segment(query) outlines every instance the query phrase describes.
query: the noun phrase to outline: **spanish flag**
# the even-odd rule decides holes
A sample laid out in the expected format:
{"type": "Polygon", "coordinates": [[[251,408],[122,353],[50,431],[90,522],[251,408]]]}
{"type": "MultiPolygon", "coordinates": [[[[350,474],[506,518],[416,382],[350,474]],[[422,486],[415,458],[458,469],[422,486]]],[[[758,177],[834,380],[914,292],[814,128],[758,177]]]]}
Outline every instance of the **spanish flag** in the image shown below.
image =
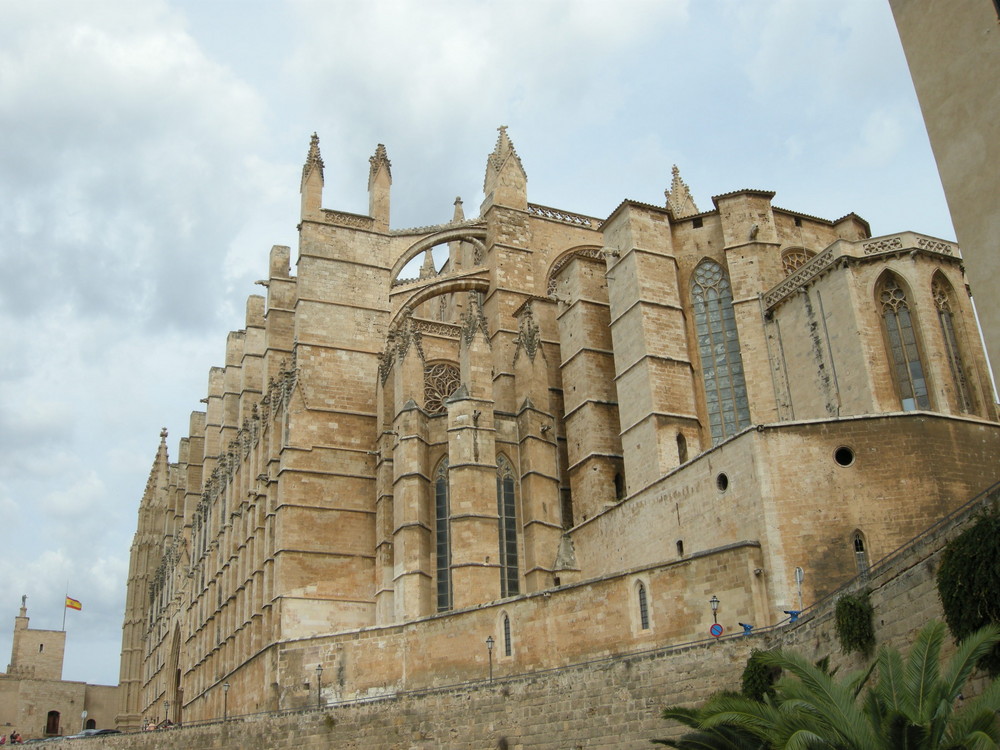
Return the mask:
{"type": "Polygon", "coordinates": [[[82,605],[80,601],[74,599],[67,596],[66,598],[65,607],[71,609],[78,610],[82,610],[82,605]]]}

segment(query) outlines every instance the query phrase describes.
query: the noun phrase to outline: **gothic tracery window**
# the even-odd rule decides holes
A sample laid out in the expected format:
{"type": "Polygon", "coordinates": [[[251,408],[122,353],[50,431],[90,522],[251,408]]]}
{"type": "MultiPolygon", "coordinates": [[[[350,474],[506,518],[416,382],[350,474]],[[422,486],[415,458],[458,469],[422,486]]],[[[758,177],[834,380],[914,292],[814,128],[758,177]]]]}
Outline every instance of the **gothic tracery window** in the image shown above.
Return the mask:
{"type": "Polygon", "coordinates": [[[949,283],[937,274],[932,282],[932,293],[945,345],[945,351],[954,380],[959,409],[963,412],[970,413],[974,411],[968,380],[965,373],[958,343],[953,314],[954,303],[949,283]]]}
{"type": "Polygon", "coordinates": [[[517,541],[517,523],[514,474],[510,462],[503,456],[499,456],[497,462],[497,500],[499,525],[499,559],[502,597],[512,596],[519,593],[518,548],[517,541]]]}
{"type": "Polygon", "coordinates": [[[902,410],[930,409],[930,404],[923,365],[920,358],[909,306],[905,292],[894,276],[888,274],[878,287],[877,296],[888,346],[894,380],[899,393],[902,410]]]}
{"type": "Polygon", "coordinates": [[[452,607],[451,557],[450,542],[450,510],[448,472],[448,460],[444,459],[439,464],[434,476],[435,545],[436,597],[437,611],[449,611],[452,607]]]}
{"type": "Polygon", "coordinates": [[[425,408],[428,412],[433,414],[446,412],[445,400],[457,390],[461,382],[460,372],[456,366],[446,363],[434,363],[425,367],[424,376],[424,388],[425,408]]]}
{"type": "Polygon", "coordinates": [[[691,283],[691,290],[709,423],[713,444],[718,443],[750,425],[750,415],[730,284],[723,268],[715,262],[706,258],[695,269],[691,283]]]}
{"type": "Polygon", "coordinates": [[[786,276],[791,274],[813,257],[813,254],[802,248],[791,248],[782,253],[781,259],[784,272],[786,276]]]}

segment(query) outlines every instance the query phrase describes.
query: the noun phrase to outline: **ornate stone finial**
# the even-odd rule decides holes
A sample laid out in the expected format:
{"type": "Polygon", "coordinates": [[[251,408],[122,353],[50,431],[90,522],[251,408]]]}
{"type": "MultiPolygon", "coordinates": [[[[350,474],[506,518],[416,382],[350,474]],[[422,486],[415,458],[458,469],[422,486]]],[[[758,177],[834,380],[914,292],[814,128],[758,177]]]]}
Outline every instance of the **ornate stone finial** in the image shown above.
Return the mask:
{"type": "Polygon", "coordinates": [[[302,173],[302,185],[304,185],[308,176],[315,170],[318,171],[321,183],[323,182],[323,174],[324,164],[320,152],[318,135],[314,132],[311,137],[311,141],[309,149],[302,173]]]}
{"type": "Polygon", "coordinates": [[[499,133],[495,148],[488,158],[486,177],[484,181],[484,193],[490,194],[491,182],[495,182],[499,174],[507,162],[513,161],[525,182],[527,178],[522,163],[510,138],[507,133],[507,126],[503,125],[498,128],[499,133]]]}
{"type": "Polygon", "coordinates": [[[689,188],[680,175],[679,169],[675,164],[672,169],[672,180],[671,187],[665,191],[666,205],[671,211],[676,219],[700,213],[691,195],[689,188]]]}
{"type": "Polygon", "coordinates": [[[388,158],[386,149],[384,144],[378,143],[374,156],[370,156],[369,190],[380,170],[384,168],[391,184],[391,162],[388,158]]]}
{"type": "Polygon", "coordinates": [[[463,206],[463,202],[460,196],[457,196],[454,203],[453,223],[457,223],[465,220],[463,206]]]}
{"type": "Polygon", "coordinates": [[[160,433],[161,441],[165,441],[168,436],[168,431],[166,427],[162,427],[160,433]]]}

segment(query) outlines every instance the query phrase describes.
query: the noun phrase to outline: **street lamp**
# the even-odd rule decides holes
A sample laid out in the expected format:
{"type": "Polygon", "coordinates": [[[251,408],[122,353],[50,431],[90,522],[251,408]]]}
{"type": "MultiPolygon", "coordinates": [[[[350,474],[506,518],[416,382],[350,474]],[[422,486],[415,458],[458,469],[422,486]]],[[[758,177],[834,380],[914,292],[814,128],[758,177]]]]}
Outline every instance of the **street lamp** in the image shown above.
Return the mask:
{"type": "Polygon", "coordinates": [[[495,643],[494,639],[491,634],[486,640],[486,645],[488,650],[489,664],[489,682],[492,683],[493,679],[492,652],[495,643]]]}
{"type": "Polygon", "coordinates": [[[322,664],[317,664],[316,668],[317,692],[317,708],[320,708],[321,698],[321,682],[323,669],[322,664]]]}
{"type": "Polygon", "coordinates": [[[170,723],[170,701],[166,699],[164,703],[165,709],[165,720],[170,723]]]}
{"type": "Polygon", "coordinates": [[[224,694],[224,721],[228,721],[228,692],[230,688],[230,684],[226,681],[222,686],[224,694]]]}
{"type": "Polygon", "coordinates": [[[720,601],[714,593],[712,597],[709,601],[712,610],[714,623],[718,623],[717,616],[717,612],[720,602],[720,601]]]}

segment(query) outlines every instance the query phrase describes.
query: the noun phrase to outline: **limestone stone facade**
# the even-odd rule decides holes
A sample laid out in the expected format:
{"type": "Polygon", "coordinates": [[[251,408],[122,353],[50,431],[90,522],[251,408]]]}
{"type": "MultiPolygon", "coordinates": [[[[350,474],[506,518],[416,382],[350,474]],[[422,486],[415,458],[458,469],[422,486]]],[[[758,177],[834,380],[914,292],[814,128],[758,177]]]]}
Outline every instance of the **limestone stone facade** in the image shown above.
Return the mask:
{"type": "Polygon", "coordinates": [[[773,206],[774,193],[746,189],[715,196],[712,210],[700,211],[676,169],[663,206],[625,200],[603,220],[528,202],[526,171],[504,127],[487,163],[480,215],[466,219],[460,199],[448,224],[400,230],[390,225],[391,164],[381,144],[370,159],[369,216],[322,208],[323,162],[315,135],[303,169],[300,235],[294,274],[289,247],[272,248],[264,296],[249,297],[244,327],[228,337],[224,365],[209,372],[208,394],[171,462],[164,432],[141,503],[130,565],[122,650],[120,728],[136,728],[149,719],[185,721],[296,707],[479,679],[490,669],[509,675],[690,641],[708,633],[713,595],[725,630],[771,625],[828,593],[994,482],[1000,430],[957,245],[908,231],[876,238],[855,214],[831,221],[773,206]]]}
{"type": "Polygon", "coordinates": [[[992,73],[1000,63],[1000,3],[983,0],[951,3],[934,0],[889,0],[926,126],[958,241],[962,246],[985,335],[986,346],[994,368],[1000,367],[1000,307],[994,302],[999,291],[1000,262],[995,239],[1000,228],[1000,213],[994,208],[1000,189],[1000,176],[994,166],[1000,158],[1000,93],[992,73]]]}
{"type": "Polygon", "coordinates": [[[65,651],[66,631],[30,629],[26,605],[24,601],[14,624],[11,659],[5,673],[0,673],[0,735],[8,736],[16,730],[26,739],[73,734],[86,727],[113,729],[119,706],[117,687],[95,685],[62,679],[63,660],[65,651]]]}

